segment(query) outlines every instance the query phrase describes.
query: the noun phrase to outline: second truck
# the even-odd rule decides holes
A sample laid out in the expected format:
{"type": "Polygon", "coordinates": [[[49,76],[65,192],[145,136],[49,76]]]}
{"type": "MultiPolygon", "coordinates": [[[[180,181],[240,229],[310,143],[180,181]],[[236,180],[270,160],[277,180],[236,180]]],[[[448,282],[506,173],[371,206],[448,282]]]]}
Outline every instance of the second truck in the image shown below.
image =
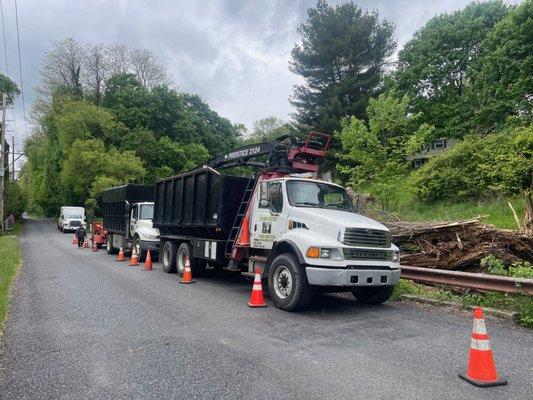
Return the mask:
{"type": "Polygon", "coordinates": [[[160,260],[165,271],[183,273],[186,256],[190,259],[193,275],[202,275],[208,263],[215,267],[235,271],[251,277],[257,269],[268,282],[269,294],[277,307],[288,311],[306,308],[314,292],[339,292],[350,291],[359,301],[378,304],[388,300],[400,276],[400,251],[392,242],[388,229],[380,223],[356,213],[346,190],[339,185],[305,177],[318,171],[317,160],[323,157],[329,144],[329,136],[312,132],[304,143],[288,135],[273,141],[246,146],[216,157],[203,167],[156,182],[153,226],[160,231],[160,260]],[[249,177],[240,177],[220,173],[222,168],[249,166],[259,168],[260,172],[249,177]]]}
{"type": "Polygon", "coordinates": [[[103,233],[105,237],[106,249],[109,254],[113,254],[121,248],[125,250],[135,248],[140,260],[144,260],[148,250],[157,253],[159,245],[158,231],[152,226],[152,221],[154,205],[153,200],[155,187],[147,185],[129,184],[108,189],[102,193],[103,213],[103,233]]]}

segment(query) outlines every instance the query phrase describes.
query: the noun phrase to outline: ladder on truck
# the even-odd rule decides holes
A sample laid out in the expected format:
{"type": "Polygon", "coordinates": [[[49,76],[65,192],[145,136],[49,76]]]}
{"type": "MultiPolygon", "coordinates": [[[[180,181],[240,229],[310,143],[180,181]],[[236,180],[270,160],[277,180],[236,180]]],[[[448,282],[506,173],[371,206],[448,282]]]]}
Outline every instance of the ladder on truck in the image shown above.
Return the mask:
{"type": "Polygon", "coordinates": [[[225,252],[226,257],[230,258],[232,254],[232,250],[236,243],[243,219],[246,213],[248,205],[250,201],[251,196],[254,190],[256,181],[256,178],[253,174],[248,181],[245,192],[244,192],[238,211],[234,220],[232,228],[230,234],[226,243],[225,252]]]}

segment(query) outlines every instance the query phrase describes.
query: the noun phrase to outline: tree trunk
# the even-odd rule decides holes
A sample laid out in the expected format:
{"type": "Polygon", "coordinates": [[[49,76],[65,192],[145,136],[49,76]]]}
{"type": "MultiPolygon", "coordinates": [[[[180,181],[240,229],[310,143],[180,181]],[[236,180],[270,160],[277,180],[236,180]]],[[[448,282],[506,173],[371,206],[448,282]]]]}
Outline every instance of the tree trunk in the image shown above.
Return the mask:
{"type": "Polygon", "coordinates": [[[528,237],[533,238],[533,205],[532,192],[533,191],[529,190],[525,192],[525,212],[523,228],[523,234],[528,237]]]}

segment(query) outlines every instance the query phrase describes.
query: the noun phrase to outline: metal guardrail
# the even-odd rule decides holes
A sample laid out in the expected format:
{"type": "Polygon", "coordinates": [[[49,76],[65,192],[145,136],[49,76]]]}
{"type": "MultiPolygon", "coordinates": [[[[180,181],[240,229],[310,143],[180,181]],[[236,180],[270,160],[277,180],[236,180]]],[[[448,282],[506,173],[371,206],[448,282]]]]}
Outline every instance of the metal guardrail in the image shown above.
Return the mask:
{"type": "Polygon", "coordinates": [[[415,281],[437,284],[441,284],[480,290],[493,291],[507,293],[519,293],[533,295],[533,279],[509,277],[479,273],[473,273],[426,268],[407,266],[401,265],[401,277],[415,281]]]}

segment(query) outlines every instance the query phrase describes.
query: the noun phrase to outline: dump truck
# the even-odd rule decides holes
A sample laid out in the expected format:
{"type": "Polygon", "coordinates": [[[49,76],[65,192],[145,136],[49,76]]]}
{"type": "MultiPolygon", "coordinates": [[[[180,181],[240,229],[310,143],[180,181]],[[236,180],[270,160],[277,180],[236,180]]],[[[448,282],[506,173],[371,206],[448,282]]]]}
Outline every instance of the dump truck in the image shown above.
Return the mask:
{"type": "Polygon", "coordinates": [[[84,207],[72,206],[62,206],[60,210],[60,215],[58,220],[57,229],[62,232],[75,231],[81,226],[86,227],[85,216],[85,211],[84,207]]]}
{"type": "Polygon", "coordinates": [[[183,273],[186,257],[190,262],[193,276],[202,276],[207,266],[234,271],[250,277],[258,270],[267,281],[271,299],[277,307],[289,311],[305,308],[315,292],[351,292],[361,302],[378,304],[388,300],[400,276],[400,251],[392,242],[388,229],[380,223],[356,213],[350,198],[342,186],[317,179],[318,161],[325,156],[330,140],[330,136],[312,131],[304,142],[289,135],[272,141],[245,146],[217,156],[204,165],[191,171],[156,181],[153,224],[160,232],[160,259],[164,271],[183,273]],[[235,176],[221,171],[244,166],[260,169],[249,176],[235,176]]]}
{"type": "Polygon", "coordinates": [[[152,225],[154,190],[154,186],[134,184],[129,184],[105,190],[102,194],[103,214],[103,229],[105,233],[106,249],[109,254],[115,254],[119,248],[131,250],[135,248],[140,260],[144,260],[148,249],[153,253],[157,253],[159,249],[159,233],[152,225]]]}

